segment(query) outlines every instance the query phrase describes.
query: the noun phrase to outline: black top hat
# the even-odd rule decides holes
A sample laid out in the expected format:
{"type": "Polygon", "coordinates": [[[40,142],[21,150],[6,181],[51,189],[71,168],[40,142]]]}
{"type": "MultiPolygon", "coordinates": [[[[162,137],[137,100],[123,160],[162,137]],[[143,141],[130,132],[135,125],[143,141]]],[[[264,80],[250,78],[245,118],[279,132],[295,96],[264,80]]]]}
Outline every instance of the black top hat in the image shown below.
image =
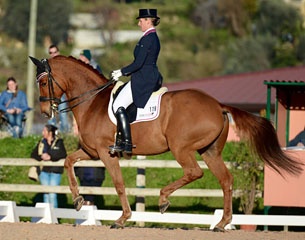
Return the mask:
{"type": "Polygon", "coordinates": [[[135,19],[144,18],[155,18],[160,19],[157,15],[157,9],[139,9],[139,16],[135,19]]]}

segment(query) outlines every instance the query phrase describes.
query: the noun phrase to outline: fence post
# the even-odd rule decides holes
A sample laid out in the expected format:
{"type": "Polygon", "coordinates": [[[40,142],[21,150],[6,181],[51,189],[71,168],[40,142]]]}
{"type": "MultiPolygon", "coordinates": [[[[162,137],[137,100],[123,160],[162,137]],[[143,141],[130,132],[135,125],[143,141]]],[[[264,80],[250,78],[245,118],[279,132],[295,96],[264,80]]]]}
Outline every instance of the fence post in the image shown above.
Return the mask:
{"type": "Polygon", "coordinates": [[[58,221],[54,213],[54,210],[53,205],[52,207],[50,203],[43,203],[39,202],[35,204],[35,208],[39,208],[44,210],[44,216],[40,217],[34,217],[32,218],[32,222],[39,223],[43,223],[52,224],[50,223],[57,224],[58,222],[58,221]]]}
{"type": "Polygon", "coordinates": [[[81,209],[81,211],[86,211],[86,219],[76,219],[76,224],[79,225],[94,225],[98,226],[102,225],[101,221],[97,220],[96,219],[95,214],[95,210],[97,210],[97,207],[94,205],[89,206],[83,205],[81,209]]]}
{"type": "Polygon", "coordinates": [[[17,207],[15,202],[13,201],[0,201],[0,222],[19,222],[19,217],[16,212],[16,207],[17,207]]]}
{"type": "MultiPolygon", "coordinates": [[[[145,188],[146,184],[145,172],[145,168],[137,168],[136,186],[138,188],[145,188]]],[[[136,211],[143,212],[145,212],[145,197],[143,196],[136,196],[136,211]]],[[[137,160],[145,160],[146,158],[146,156],[142,156],[138,155],[137,158],[137,160]]],[[[141,227],[143,227],[145,226],[145,222],[137,222],[136,224],[141,227]]]]}

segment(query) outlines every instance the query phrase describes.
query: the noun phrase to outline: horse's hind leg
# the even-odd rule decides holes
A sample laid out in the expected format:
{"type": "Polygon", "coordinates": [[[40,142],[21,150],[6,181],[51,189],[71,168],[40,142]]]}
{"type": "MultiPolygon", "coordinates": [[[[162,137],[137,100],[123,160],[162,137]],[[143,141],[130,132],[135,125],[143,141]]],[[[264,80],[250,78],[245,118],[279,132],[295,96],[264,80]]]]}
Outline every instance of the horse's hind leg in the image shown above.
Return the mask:
{"type": "Polygon", "coordinates": [[[233,182],[233,178],[231,174],[227,168],[222,158],[222,151],[226,142],[228,134],[229,128],[229,124],[227,115],[224,115],[224,126],[221,133],[218,137],[209,148],[205,151],[198,151],[207,165],[209,169],[214,175],[218,180],[220,184],[223,191],[224,197],[224,208],[223,206],[224,211],[223,216],[220,222],[214,227],[214,231],[224,231],[225,226],[231,222],[232,218],[232,202],[233,182]]]}
{"type": "Polygon", "coordinates": [[[203,176],[203,172],[196,160],[194,152],[191,151],[187,152],[184,147],[182,151],[180,147],[180,151],[172,151],[178,162],[182,167],[184,172],[184,175],[179,179],[170,184],[162,189],[161,188],[159,202],[160,213],[164,213],[170,204],[170,203],[168,199],[169,195],[173,193],[174,191],[203,176]]]}
{"type": "Polygon", "coordinates": [[[72,194],[73,203],[76,210],[79,211],[83,204],[84,199],[83,198],[79,193],[78,184],[75,176],[74,167],[75,162],[82,160],[89,159],[90,159],[90,155],[89,157],[83,150],[80,149],[75,152],[67,156],[65,160],[64,166],[67,172],[69,182],[69,186],[72,194]]]}
{"type": "Polygon", "coordinates": [[[202,156],[207,165],[209,169],[215,176],[218,180],[220,184],[223,191],[224,197],[224,211],[223,216],[220,222],[215,226],[214,231],[224,231],[224,227],[231,222],[232,218],[232,202],[233,182],[233,178],[231,174],[228,170],[221,156],[221,153],[218,153],[216,157],[214,154],[211,154],[212,149],[205,152],[207,153],[202,154],[202,156]]]}

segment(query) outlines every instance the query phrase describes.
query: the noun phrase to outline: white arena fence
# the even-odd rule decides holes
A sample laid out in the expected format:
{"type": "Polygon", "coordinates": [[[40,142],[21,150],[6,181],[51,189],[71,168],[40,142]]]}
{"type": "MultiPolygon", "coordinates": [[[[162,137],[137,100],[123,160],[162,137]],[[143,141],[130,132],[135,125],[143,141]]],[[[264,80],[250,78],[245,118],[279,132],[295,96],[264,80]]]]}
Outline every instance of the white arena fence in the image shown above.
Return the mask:
{"type": "MultiPolygon", "coordinates": [[[[74,209],[54,208],[46,203],[37,203],[35,207],[30,207],[16,206],[16,203],[11,201],[0,201],[0,222],[19,222],[19,217],[31,217],[33,222],[42,223],[58,223],[57,218],[75,219],[77,224],[88,225],[101,225],[101,221],[115,221],[121,216],[122,212],[118,210],[99,210],[94,206],[83,206],[79,212],[74,209]]],[[[170,223],[183,224],[193,224],[208,225],[211,229],[220,221],[223,211],[220,209],[215,210],[214,214],[193,214],[175,213],[145,212],[144,201],[140,201],[136,206],[136,211],[133,211],[130,221],[138,222],[139,226],[144,226],[144,222],[170,223]]],[[[305,226],[305,216],[257,215],[252,215],[234,214],[231,225],[227,226],[228,230],[236,225],[252,225],[275,226],[289,226],[305,226]]],[[[65,194],[71,194],[70,190],[68,186],[46,186],[31,184],[10,184],[0,183],[0,191],[7,192],[53,192],[65,194]]],[[[181,168],[177,162],[172,160],[145,160],[145,157],[139,156],[137,160],[120,160],[120,167],[132,167],[140,169],[151,168],[181,168]]],[[[39,162],[30,158],[0,158],[1,166],[63,166],[64,160],[56,162],[39,162]]],[[[137,196],[137,199],[146,196],[159,196],[160,189],[145,188],[145,176],[142,171],[138,171],[136,183],[137,188],[126,188],[127,194],[137,196]]],[[[223,197],[222,189],[179,189],[171,196],[176,197],[223,197]]],[[[79,187],[81,194],[110,195],[115,195],[117,194],[114,188],[106,187],[79,187]]],[[[103,165],[101,161],[95,161],[89,160],[76,163],[75,166],[81,167],[85,166],[102,167],[103,165]]],[[[204,162],[198,162],[203,169],[208,169],[204,162]]],[[[239,191],[235,190],[233,196],[239,196],[239,191]]],[[[225,164],[230,168],[230,163],[225,164]]],[[[261,192],[257,195],[261,198],[261,192]]]]}
{"type": "MultiPolygon", "coordinates": [[[[28,207],[16,206],[15,202],[9,201],[0,201],[0,222],[19,222],[19,217],[32,217],[32,222],[40,223],[53,224],[59,223],[58,222],[57,218],[74,219],[76,224],[85,225],[102,225],[102,221],[115,221],[121,216],[122,212],[118,210],[99,210],[94,206],[83,206],[79,212],[73,209],[57,208],[53,208],[49,203],[37,203],[35,207],[28,207]]],[[[190,224],[209,225],[211,230],[220,220],[224,210],[218,209],[212,214],[195,214],[173,213],[147,212],[132,212],[132,217],[127,221],[133,221],[142,223],[145,222],[168,223],[183,224],[190,224]]],[[[276,226],[305,226],[305,216],[290,216],[268,215],[251,215],[233,214],[232,222],[225,229],[234,229],[236,225],[253,225],[276,226]]]]}

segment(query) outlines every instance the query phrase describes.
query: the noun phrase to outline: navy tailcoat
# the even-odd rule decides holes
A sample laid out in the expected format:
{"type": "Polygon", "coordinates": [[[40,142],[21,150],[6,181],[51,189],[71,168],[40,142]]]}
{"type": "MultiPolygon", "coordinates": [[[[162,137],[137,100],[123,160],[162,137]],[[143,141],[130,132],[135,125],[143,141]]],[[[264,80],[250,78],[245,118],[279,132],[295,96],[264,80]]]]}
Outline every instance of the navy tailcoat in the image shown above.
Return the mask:
{"type": "Polygon", "coordinates": [[[131,75],[131,86],[133,97],[134,104],[139,108],[144,108],[147,102],[153,91],[157,90],[161,87],[162,83],[162,76],[159,72],[157,65],[157,61],[160,49],[160,42],[155,30],[154,29],[147,32],[139,41],[136,46],[134,50],[134,61],[129,65],[121,69],[123,76],[127,76],[131,75]]]}

